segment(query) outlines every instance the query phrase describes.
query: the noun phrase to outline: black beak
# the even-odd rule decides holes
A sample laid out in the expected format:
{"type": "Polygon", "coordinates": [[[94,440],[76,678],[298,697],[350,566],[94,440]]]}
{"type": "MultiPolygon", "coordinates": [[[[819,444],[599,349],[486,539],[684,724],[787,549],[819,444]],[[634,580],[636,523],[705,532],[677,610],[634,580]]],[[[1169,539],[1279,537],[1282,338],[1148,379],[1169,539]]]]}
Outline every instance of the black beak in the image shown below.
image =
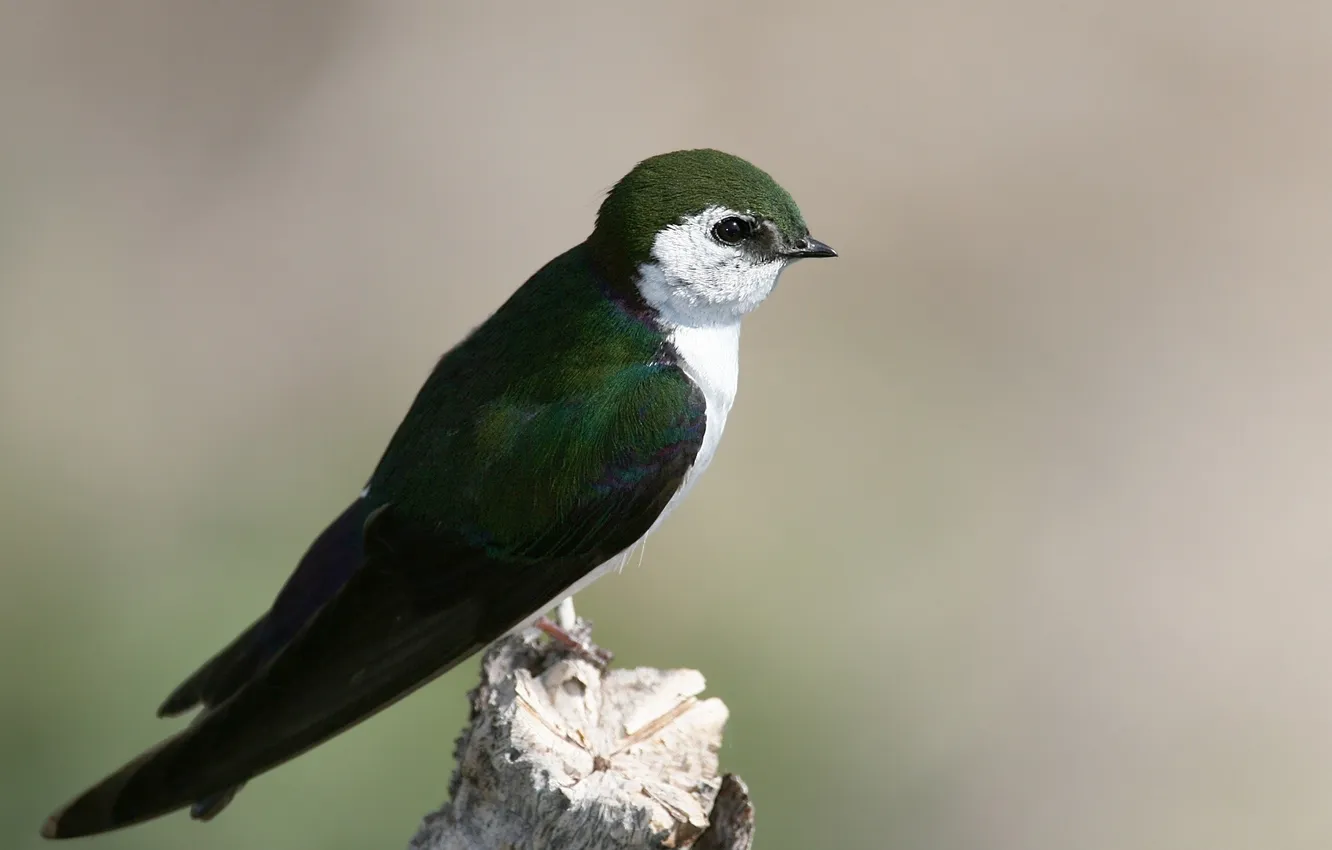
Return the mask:
{"type": "Polygon", "coordinates": [[[785,254],[789,259],[838,257],[837,252],[828,245],[808,236],[795,243],[791,250],[785,254]]]}

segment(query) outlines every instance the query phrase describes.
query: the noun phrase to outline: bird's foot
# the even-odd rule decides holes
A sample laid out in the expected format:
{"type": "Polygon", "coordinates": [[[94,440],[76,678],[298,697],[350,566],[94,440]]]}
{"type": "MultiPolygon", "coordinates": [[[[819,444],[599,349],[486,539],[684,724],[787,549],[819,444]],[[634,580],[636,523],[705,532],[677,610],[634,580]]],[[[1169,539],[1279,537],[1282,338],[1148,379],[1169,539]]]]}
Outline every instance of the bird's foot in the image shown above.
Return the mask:
{"type": "Polygon", "coordinates": [[[590,628],[586,621],[578,621],[573,628],[567,628],[544,616],[536,621],[535,626],[548,636],[552,641],[566,650],[582,658],[604,672],[608,669],[613,658],[613,653],[590,642],[590,628]]]}

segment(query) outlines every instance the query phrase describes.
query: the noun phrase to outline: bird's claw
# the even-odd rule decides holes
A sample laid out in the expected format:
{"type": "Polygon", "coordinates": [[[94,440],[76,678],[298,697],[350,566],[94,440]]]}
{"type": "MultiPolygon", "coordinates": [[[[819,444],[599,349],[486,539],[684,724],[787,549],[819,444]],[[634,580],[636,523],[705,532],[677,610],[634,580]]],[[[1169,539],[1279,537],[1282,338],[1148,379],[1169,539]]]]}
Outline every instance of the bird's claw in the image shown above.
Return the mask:
{"type": "Polygon", "coordinates": [[[574,629],[568,629],[544,616],[537,620],[535,625],[555,643],[565,650],[574,654],[593,665],[603,672],[608,669],[613,659],[613,653],[592,643],[589,638],[590,630],[586,621],[579,620],[574,629]]]}

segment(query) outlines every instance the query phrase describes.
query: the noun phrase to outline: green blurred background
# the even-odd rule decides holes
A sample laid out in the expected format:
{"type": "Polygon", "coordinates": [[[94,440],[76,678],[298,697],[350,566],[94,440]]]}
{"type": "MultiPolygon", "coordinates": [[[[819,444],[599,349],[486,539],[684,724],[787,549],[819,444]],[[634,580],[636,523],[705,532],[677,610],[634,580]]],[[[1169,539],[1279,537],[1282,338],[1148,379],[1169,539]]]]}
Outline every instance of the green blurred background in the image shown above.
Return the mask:
{"type": "MultiPolygon", "coordinates": [[[[841,260],[799,265],[745,328],[743,388],[721,452],[701,487],[629,568],[579,598],[623,663],[699,667],[732,710],[722,765],[749,780],[759,807],[759,848],[1326,848],[1332,841],[1332,617],[1332,339],[1332,6],[1197,0],[595,4],[204,0],[0,2],[0,848],[34,848],[47,811],[173,728],[152,711],[174,685],[264,608],[309,540],[358,490],[432,362],[544,261],[585,236],[603,191],[641,157],[706,144],[748,156],[782,180],[841,260]]],[[[474,661],[371,722],[255,782],[210,826],[176,816],[96,841],[97,848],[399,848],[443,798],[474,661]]]]}

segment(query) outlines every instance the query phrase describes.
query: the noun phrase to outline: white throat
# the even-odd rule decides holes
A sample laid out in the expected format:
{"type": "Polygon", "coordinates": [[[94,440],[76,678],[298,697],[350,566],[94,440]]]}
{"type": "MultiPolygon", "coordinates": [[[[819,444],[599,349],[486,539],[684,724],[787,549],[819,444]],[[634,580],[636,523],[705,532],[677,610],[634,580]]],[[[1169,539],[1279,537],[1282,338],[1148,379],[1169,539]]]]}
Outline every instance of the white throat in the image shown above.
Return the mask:
{"type": "MultiPolygon", "coordinates": [[[[724,217],[737,213],[718,206],[663,229],[655,238],[650,261],[639,266],[637,285],[646,302],[655,310],[685,374],[698,386],[704,398],[706,422],[702,445],[682,483],[643,538],[636,545],[657,529],[693,486],[715,455],[738,387],[740,323],[743,316],[755,308],[773,289],[786,262],[753,263],[734,247],[720,244],[710,236],[713,226],[724,217]]],[[[541,610],[573,595],[609,570],[622,568],[631,550],[627,549],[578,580],[541,610]]]]}
{"type": "Polygon", "coordinates": [[[686,325],[668,325],[668,340],[678,354],[680,367],[699,388],[704,398],[706,419],[703,439],[698,452],[679,489],[670,500],[650,530],[655,530],[686,494],[710,463],[718,447],[738,387],[740,322],[738,318],[729,323],[698,327],[686,325]]]}
{"type": "Polygon", "coordinates": [[[706,421],[703,443],[683,486],[671,504],[680,498],[711,460],[718,444],[737,391],[739,366],[740,315],[698,315],[665,293],[671,288],[660,266],[646,263],[639,268],[639,287],[647,302],[656,309],[668,341],[678,355],[680,367],[700,390],[704,398],[706,421]]]}
{"type": "Polygon", "coordinates": [[[657,522],[661,521],[689,489],[713,458],[738,388],[740,320],[771,293],[784,266],[784,261],[755,262],[734,246],[722,244],[711,235],[715,223],[736,212],[716,206],[661,230],[654,240],[650,261],[639,266],[638,287],[646,302],[655,309],[684,372],[699,388],[705,400],[706,424],[703,442],[685,481],[657,522]]]}
{"type": "Polygon", "coordinates": [[[697,327],[732,324],[757,307],[773,290],[786,263],[782,258],[758,262],[736,246],[720,243],[712,234],[714,224],[739,213],[724,207],[712,207],[664,228],[654,238],[650,261],[640,266],[639,288],[647,302],[659,312],[663,320],[673,325],[697,327]]]}

